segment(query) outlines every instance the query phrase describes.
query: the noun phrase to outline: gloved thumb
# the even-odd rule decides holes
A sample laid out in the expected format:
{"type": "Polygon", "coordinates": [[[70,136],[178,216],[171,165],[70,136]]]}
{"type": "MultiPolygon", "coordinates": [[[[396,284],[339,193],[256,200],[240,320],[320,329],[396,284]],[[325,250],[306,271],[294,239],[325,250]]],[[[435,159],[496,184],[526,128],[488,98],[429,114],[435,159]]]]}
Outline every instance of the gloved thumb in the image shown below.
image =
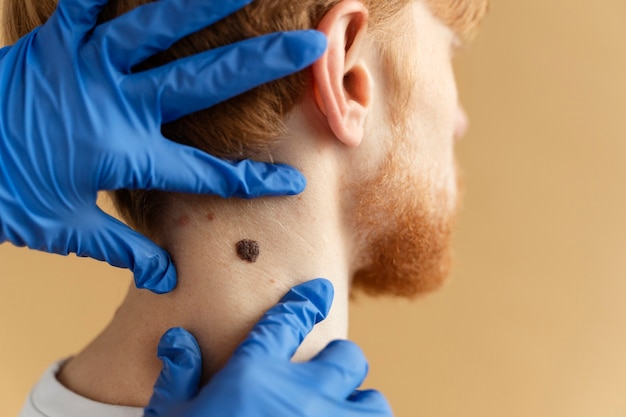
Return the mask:
{"type": "Polygon", "coordinates": [[[194,337],[188,332],[181,328],[171,328],[163,335],[159,343],[157,356],[162,360],[163,368],[155,384],[153,395],[144,413],[144,417],[156,417],[171,414],[172,408],[179,408],[186,402],[195,397],[198,393],[202,367],[202,359],[200,349],[194,337]]]}

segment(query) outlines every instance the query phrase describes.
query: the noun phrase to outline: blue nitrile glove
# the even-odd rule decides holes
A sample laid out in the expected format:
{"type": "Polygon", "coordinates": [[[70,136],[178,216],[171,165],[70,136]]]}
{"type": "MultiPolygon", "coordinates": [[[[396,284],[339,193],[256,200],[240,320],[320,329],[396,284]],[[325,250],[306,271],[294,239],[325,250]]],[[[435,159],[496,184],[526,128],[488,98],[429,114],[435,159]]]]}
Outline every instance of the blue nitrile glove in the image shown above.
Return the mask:
{"type": "Polygon", "coordinates": [[[163,369],[155,385],[154,393],[143,417],[204,417],[208,416],[231,417],[355,417],[361,416],[382,417],[392,416],[392,411],[383,395],[373,390],[357,391],[367,373],[368,365],[362,351],[352,342],[341,340],[333,341],[314,358],[307,362],[297,363],[290,360],[295,351],[312,328],[328,314],[333,296],[333,285],[325,279],[318,279],[293,287],[277,305],[267,312],[221,371],[216,374],[206,386],[198,388],[202,367],[200,350],[193,336],[181,328],[170,329],[161,339],[157,354],[163,362],[163,369]]]}
{"type": "Polygon", "coordinates": [[[16,245],[61,254],[75,253],[105,261],[115,266],[132,269],[137,286],[159,293],[169,291],[176,286],[176,273],[168,254],[149,240],[99,210],[96,205],[97,191],[138,188],[244,197],[300,193],[305,187],[305,179],[291,167],[245,161],[234,163],[222,161],[195,149],[166,140],[160,133],[161,125],[239,94],[258,85],[307,67],[322,54],[326,44],[324,36],[316,31],[276,33],[206,52],[148,71],[132,74],[129,69],[157,52],[166,49],[179,39],[212,23],[248,4],[251,0],[162,0],[141,6],[111,21],[96,26],[97,16],[107,0],[59,0],[57,9],[46,23],[21,39],[14,45],[0,50],[0,242],[9,241],[16,245]]]}

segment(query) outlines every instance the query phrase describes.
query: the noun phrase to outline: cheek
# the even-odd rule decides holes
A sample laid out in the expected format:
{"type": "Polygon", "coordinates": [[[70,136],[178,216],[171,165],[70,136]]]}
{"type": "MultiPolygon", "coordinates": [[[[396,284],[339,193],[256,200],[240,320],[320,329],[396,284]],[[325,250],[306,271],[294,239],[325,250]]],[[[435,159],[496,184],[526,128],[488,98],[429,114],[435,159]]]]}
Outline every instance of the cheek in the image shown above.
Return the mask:
{"type": "Polygon", "coordinates": [[[411,124],[414,131],[414,139],[417,143],[417,150],[421,163],[437,171],[452,169],[454,142],[457,114],[457,101],[456,90],[453,83],[440,80],[433,80],[416,99],[419,101],[414,106],[420,110],[413,113],[411,124]]]}
{"type": "Polygon", "coordinates": [[[433,147],[438,150],[450,149],[453,141],[457,115],[458,99],[456,87],[453,74],[450,70],[441,66],[438,70],[423,75],[426,82],[424,83],[420,93],[416,96],[416,108],[423,109],[419,122],[423,127],[423,132],[424,136],[433,147]]]}
{"type": "Polygon", "coordinates": [[[416,180],[425,184],[430,190],[430,194],[446,201],[446,205],[453,207],[456,203],[457,197],[457,175],[454,154],[454,141],[457,112],[457,101],[456,88],[453,81],[433,75],[419,92],[415,92],[413,104],[414,108],[405,132],[407,140],[406,147],[406,155],[411,157],[410,165],[413,175],[417,176],[416,180]]]}

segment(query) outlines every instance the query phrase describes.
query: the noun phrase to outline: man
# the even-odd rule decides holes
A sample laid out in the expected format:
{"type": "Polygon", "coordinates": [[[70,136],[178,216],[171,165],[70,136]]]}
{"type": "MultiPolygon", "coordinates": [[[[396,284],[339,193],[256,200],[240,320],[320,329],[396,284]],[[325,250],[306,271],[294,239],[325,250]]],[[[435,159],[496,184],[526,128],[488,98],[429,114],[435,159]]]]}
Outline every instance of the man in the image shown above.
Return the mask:
{"type": "Polygon", "coordinates": [[[161,364],[153,357],[160,335],[171,326],[182,326],[196,335],[203,354],[203,380],[210,380],[225,363],[258,318],[291,286],[324,275],[335,284],[335,303],[326,321],[315,329],[296,356],[308,359],[330,341],[347,335],[347,301],[351,287],[359,287],[369,293],[412,296],[435,288],[447,276],[449,235],[457,200],[456,177],[453,154],[454,137],[462,137],[466,123],[458,101],[451,61],[458,38],[473,28],[487,6],[484,1],[442,2],[406,1],[402,2],[312,1],[256,4],[233,16],[211,35],[204,32],[207,48],[216,39],[226,43],[283,25],[293,30],[303,23],[327,34],[328,53],[307,72],[282,83],[273,84],[215,108],[217,124],[202,128],[202,113],[169,125],[165,136],[189,143],[225,158],[257,157],[288,163],[300,169],[309,180],[307,189],[299,198],[248,201],[141,192],[118,192],[117,204],[129,221],[172,254],[180,280],[177,290],[161,297],[132,289],[108,328],[80,354],[64,364],[57,376],[59,382],[78,394],[101,403],[146,406],[161,364]],[[223,139],[221,143],[202,143],[204,136],[223,139]],[[232,131],[243,132],[241,141],[233,141],[232,131]],[[241,22],[255,22],[246,28],[241,22]]]}
{"type": "MultiPolygon", "coordinates": [[[[317,31],[281,32],[250,39],[137,74],[129,68],[181,38],[246,5],[250,0],[216,1],[165,0],[145,5],[106,23],[98,23],[99,11],[107,0],[60,0],[58,4],[36,0],[4,1],[4,36],[13,45],[0,49],[0,240],[60,254],[74,252],[133,270],[136,286],[160,293],[171,291],[176,283],[175,269],[168,254],[149,240],[98,210],[95,203],[97,190],[136,187],[253,198],[263,195],[290,195],[303,191],[304,178],[291,167],[248,161],[226,162],[187,146],[173,143],[160,135],[161,124],[307,66],[322,55],[327,39],[317,31]]],[[[270,415],[283,415],[285,409],[306,404],[306,415],[389,415],[388,404],[377,391],[355,391],[363,379],[367,360],[347,341],[330,345],[302,373],[302,366],[289,361],[291,355],[316,322],[326,317],[333,293],[327,281],[315,280],[293,288],[266,314],[231,361],[210,384],[199,389],[201,353],[193,336],[181,328],[170,329],[162,338],[157,352],[164,365],[145,415],[153,417],[191,417],[213,413],[246,416],[252,407],[270,415]],[[280,395],[269,397],[262,386],[282,387],[280,395]],[[227,401],[237,394],[242,401],[227,401]]],[[[99,415],[94,403],[58,385],[54,370],[48,372],[27,402],[23,415],[81,415],[83,409],[91,416],[99,415]]]]}

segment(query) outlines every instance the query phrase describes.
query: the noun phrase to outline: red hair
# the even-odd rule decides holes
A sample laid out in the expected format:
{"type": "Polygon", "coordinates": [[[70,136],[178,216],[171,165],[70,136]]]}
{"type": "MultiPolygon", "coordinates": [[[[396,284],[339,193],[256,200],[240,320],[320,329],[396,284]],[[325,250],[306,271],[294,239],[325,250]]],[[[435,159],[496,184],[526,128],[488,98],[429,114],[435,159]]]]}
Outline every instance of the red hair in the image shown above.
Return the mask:
{"type": "MultiPolygon", "coordinates": [[[[309,82],[308,71],[303,71],[286,78],[267,84],[213,107],[179,119],[162,127],[163,134],[171,140],[192,146],[217,156],[230,159],[240,159],[267,155],[285,130],[284,118],[298,102],[309,82]]],[[[138,70],[155,67],[185,56],[239,41],[248,38],[277,31],[315,28],[325,13],[341,0],[257,0],[229,17],[178,42],[174,46],[144,62],[138,70]]],[[[144,233],[152,236],[167,196],[161,191],[129,190],[116,190],[112,195],[119,211],[129,224],[144,233]]],[[[56,0],[4,0],[2,28],[4,39],[10,44],[46,21],[56,6],[56,0]]],[[[434,14],[463,37],[470,36],[487,10],[489,0],[426,0],[434,14]]],[[[370,18],[369,27],[374,35],[379,37],[384,45],[385,36],[394,35],[390,30],[392,18],[412,0],[362,0],[369,10],[370,18]]],[[[110,0],[99,17],[102,21],[111,19],[151,0],[110,0]]]]}

